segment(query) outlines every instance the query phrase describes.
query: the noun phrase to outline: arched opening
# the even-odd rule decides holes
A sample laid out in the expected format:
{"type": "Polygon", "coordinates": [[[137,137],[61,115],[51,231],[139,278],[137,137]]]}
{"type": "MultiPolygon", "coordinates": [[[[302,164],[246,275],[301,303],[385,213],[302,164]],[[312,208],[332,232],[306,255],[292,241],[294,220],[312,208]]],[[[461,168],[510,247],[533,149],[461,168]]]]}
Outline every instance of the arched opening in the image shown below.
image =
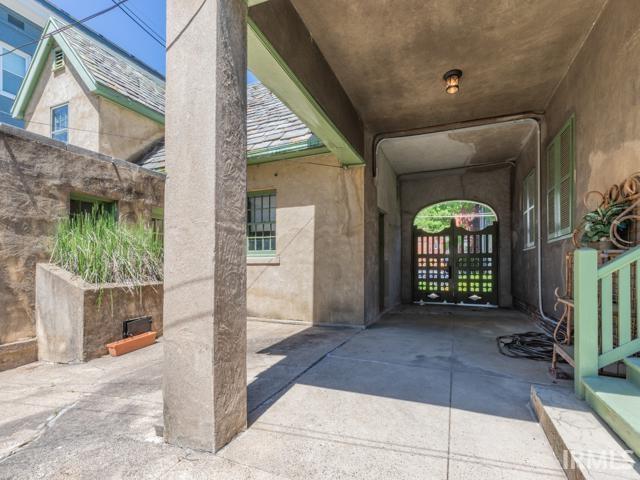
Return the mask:
{"type": "Polygon", "coordinates": [[[449,200],[430,205],[419,211],[415,216],[413,222],[413,301],[419,303],[449,303],[463,305],[476,305],[495,306],[498,302],[498,218],[494,210],[488,205],[478,202],[466,200],[449,200]]]}

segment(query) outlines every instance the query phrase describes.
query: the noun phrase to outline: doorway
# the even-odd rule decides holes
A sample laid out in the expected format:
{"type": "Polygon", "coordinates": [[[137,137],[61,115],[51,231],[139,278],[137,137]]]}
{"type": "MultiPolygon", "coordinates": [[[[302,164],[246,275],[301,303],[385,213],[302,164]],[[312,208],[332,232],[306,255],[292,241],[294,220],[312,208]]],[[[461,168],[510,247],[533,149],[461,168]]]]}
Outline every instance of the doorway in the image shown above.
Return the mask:
{"type": "Polygon", "coordinates": [[[415,216],[413,226],[413,302],[425,303],[496,306],[498,302],[498,219],[493,209],[482,203],[464,200],[455,200],[438,203],[424,208],[415,216]]]}

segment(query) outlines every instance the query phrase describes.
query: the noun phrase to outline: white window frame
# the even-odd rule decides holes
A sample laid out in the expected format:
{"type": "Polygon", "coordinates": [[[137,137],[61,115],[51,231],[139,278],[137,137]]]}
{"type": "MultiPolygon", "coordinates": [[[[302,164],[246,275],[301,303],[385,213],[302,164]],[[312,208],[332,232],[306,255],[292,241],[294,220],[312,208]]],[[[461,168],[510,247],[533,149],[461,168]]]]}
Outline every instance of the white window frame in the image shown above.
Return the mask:
{"type": "MultiPolygon", "coordinates": [[[[67,125],[66,129],[67,136],[67,140],[65,143],[69,144],[69,135],[70,131],[69,124],[69,116],[70,118],[69,109],[69,101],[61,104],[54,106],[50,108],[50,138],[54,139],[54,129],[53,131],[54,123],[54,111],[58,109],[67,106],[67,125]]],[[[56,132],[63,131],[61,130],[56,132]]]]}
{"type": "MultiPolygon", "coordinates": [[[[15,100],[16,95],[11,93],[4,90],[2,71],[4,70],[3,65],[4,59],[4,55],[0,57],[0,95],[15,100]]],[[[23,82],[27,74],[31,61],[32,57],[29,55],[19,50],[12,51],[12,53],[24,58],[26,62],[25,65],[25,77],[23,77],[23,82]]],[[[2,51],[2,49],[12,50],[14,47],[4,42],[0,41],[0,54],[2,51]]]]}
{"type": "Polygon", "coordinates": [[[534,167],[524,178],[522,183],[523,187],[522,192],[522,210],[523,232],[523,250],[530,250],[535,248],[536,244],[536,198],[535,194],[536,186],[536,170],[534,167]]]}

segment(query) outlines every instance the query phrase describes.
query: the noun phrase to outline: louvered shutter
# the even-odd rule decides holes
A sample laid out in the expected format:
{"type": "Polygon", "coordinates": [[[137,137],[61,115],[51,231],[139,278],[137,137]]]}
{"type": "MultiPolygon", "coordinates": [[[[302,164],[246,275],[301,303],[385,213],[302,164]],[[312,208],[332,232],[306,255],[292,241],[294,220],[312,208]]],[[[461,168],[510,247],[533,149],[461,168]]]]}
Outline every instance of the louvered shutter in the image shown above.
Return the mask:
{"type": "Polygon", "coordinates": [[[556,229],[555,225],[556,219],[556,213],[555,202],[556,198],[555,191],[556,193],[555,172],[555,141],[547,147],[547,164],[546,166],[547,172],[547,232],[549,239],[555,236],[556,229]]]}
{"type": "Polygon", "coordinates": [[[552,239],[571,234],[573,226],[573,192],[574,140],[574,121],[573,116],[564,126],[548,147],[547,152],[547,216],[548,238],[552,239]]]}
{"type": "Polygon", "coordinates": [[[569,234],[572,230],[572,209],[573,203],[572,199],[573,189],[573,123],[571,120],[560,134],[559,155],[559,186],[557,194],[559,198],[558,225],[558,236],[569,234]]]}

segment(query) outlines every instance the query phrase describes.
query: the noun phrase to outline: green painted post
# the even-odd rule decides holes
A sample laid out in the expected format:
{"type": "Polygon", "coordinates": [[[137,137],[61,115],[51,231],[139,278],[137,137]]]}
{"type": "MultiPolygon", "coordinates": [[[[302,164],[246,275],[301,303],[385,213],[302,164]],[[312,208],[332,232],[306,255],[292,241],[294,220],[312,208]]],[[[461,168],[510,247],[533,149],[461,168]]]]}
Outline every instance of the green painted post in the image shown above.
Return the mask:
{"type": "Polygon", "coordinates": [[[598,278],[597,251],[593,249],[577,249],[574,254],[574,292],[575,314],[575,335],[574,339],[575,351],[575,358],[574,387],[576,395],[580,398],[584,398],[584,387],[581,380],[585,377],[598,375],[598,278]]]}

